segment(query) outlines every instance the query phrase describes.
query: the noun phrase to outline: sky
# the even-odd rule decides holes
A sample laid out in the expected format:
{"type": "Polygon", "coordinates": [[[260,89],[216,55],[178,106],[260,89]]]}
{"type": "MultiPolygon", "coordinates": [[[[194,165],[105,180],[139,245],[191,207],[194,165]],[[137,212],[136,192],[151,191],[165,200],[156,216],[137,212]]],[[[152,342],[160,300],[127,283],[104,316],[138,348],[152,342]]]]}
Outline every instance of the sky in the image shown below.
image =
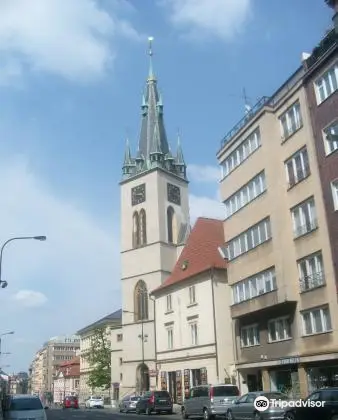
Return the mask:
{"type": "Polygon", "coordinates": [[[127,136],[135,151],[138,142],[141,98],[148,70],[147,37],[153,36],[154,66],[163,100],[167,134],[175,151],[176,134],[179,129],[190,181],[190,209],[192,222],[199,216],[223,218],[223,208],[219,201],[218,184],[220,174],[216,158],[221,139],[244,116],[243,88],[252,106],[260,97],[271,95],[301,63],[301,52],[310,52],[331,26],[332,13],[323,0],[289,0],[283,1],[258,0],[1,0],[0,5],[0,239],[1,243],[12,237],[46,235],[48,241],[23,240],[10,242],[3,252],[2,279],[8,281],[8,287],[0,290],[1,325],[0,334],[14,330],[15,334],[3,337],[1,351],[13,353],[1,356],[0,365],[9,373],[27,369],[37,350],[52,336],[69,334],[120,308],[119,222],[121,169],[125,143],[127,136]]]}

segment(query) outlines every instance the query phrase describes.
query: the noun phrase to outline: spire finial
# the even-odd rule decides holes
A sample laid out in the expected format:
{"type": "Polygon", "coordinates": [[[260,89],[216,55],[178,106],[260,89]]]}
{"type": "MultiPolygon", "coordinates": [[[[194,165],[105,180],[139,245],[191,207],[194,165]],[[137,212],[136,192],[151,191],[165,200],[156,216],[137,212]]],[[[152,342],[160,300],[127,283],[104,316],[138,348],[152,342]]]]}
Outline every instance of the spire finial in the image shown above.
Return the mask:
{"type": "Polygon", "coordinates": [[[152,61],[153,53],[152,44],[154,39],[151,35],[149,38],[148,36],[148,46],[149,64],[149,71],[148,80],[155,80],[155,78],[153,70],[153,59],[152,61]]]}

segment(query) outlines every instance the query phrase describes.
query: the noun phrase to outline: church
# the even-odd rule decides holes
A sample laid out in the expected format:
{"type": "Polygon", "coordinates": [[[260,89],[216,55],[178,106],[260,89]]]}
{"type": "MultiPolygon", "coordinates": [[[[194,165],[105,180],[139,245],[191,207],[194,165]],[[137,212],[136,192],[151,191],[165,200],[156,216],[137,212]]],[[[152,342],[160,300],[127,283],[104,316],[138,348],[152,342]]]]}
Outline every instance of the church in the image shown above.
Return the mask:
{"type": "MultiPolygon", "coordinates": [[[[159,371],[158,355],[156,351],[161,345],[173,350],[173,328],[166,329],[166,323],[158,322],[162,314],[156,314],[158,305],[155,291],[159,290],[176,270],[182,270],[176,267],[183,253],[191,232],[189,213],[189,196],[187,171],[179,136],[174,154],[168,141],[164,121],[162,100],[152,62],[152,39],[149,39],[149,54],[150,64],[141,106],[141,128],[138,143],[138,150],[133,153],[127,140],[122,169],[121,192],[121,280],[122,302],[122,327],[112,332],[112,382],[115,400],[130,392],[139,392],[159,388],[166,389],[164,377],[168,374],[159,371]]],[[[217,284],[223,285],[218,288],[217,295],[227,300],[228,286],[220,278],[225,278],[225,261],[218,255],[217,246],[224,242],[224,235],[221,221],[214,221],[213,228],[209,230],[208,219],[198,221],[195,228],[215,236],[216,242],[208,261],[204,261],[206,271],[217,261],[215,268],[219,270],[217,284]]],[[[187,328],[187,336],[193,331],[196,336],[193,343],[197,348],[197,330],[187,328]]],[[[173,387],[181,387],[179,379],[172,379],[173,387]]],[[[177,341],[178,346],[183,349],[189,347],[177,341]]],[[[182,374],[187,363],[182,359],[182,374]]],[[[212,353],[218,356],[214,343],[212,353]]],[[[212,311],[211,305],[207,303],[206,310],[212,311]]],[[[213,330],[206,321],[206,330],[213,330]]],[[[224,314],[224,299],[220,306],[224,314]]],[[[194,369],[202,372],[206,370],[204,366],[200,369],[194,369]]],[[[187,255],[192,255],[194,249],[190,249],[187,255]]],[[[228,353],[233,361],[232,349],[228,353]]],[[[220,376],[214,368],[215,373],[212,377],[220,376]]],[[[217,342],[216,335],[210,341],[217,342]]],[[[176,319],[176,324],[180,325],[180,320],[176,319]]],[[[176,364],[175,371],[181,367],[176,364]]],[[[203,246],[203,237],[199,246],[203,246]]],[[[231,329],[227,334],[231,337],[231,329]]],[[[201,305],[197,310],[203,310],[201,305]]]]}

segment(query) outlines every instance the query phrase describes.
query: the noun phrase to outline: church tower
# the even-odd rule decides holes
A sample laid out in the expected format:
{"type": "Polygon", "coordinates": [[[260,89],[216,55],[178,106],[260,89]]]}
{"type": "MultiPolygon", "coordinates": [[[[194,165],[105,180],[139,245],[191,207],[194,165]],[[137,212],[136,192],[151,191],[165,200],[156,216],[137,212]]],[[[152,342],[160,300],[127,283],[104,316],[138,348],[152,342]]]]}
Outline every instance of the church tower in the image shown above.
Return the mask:
{"type": "Polygon", "coordinates": [[[165,129],[162,98],[159,92],[153,66],[152,38],[149,38],[149,56],[150,62],[149,71],[141,107],[141,127],[137,151],[133,154],[127,139],[122,170],[121,193],[121,281],[123,318],[123,370],[120,397],[131,391],[144,391],[155,388],[157,384],[156,371],[154,310],[154,303],[149,296],[150,292],[161,285],[171,272],[177,259],[178,247],[184,243],[190,228],[189,219],[189,202],[186,166],[180,141],[178,135],[176,155],[172,154],[165,129]]]}

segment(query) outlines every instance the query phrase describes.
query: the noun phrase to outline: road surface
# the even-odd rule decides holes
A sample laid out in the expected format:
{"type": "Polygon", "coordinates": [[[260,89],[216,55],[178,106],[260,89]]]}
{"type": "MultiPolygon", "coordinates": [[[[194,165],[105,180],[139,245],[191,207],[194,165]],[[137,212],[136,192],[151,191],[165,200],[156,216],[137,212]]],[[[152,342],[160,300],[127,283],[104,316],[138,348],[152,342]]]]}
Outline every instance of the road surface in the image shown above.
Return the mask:
{"type": "Polygon", "coordinates": [[[152,414],[151,416],[144,415],[137,415],[133,413],[123,414],[125,413],[119,413],[118,410],[109,408],[101,409],[87,409],[81,408],[76,410],[74,409],[52,409],[46,410],[47,416],[47,420],[145,420],[149,419],[154,420],[176,420],[181,419],[180,413],[176,413],[172,415],[161,414],[161,415],[152,414]]]}

